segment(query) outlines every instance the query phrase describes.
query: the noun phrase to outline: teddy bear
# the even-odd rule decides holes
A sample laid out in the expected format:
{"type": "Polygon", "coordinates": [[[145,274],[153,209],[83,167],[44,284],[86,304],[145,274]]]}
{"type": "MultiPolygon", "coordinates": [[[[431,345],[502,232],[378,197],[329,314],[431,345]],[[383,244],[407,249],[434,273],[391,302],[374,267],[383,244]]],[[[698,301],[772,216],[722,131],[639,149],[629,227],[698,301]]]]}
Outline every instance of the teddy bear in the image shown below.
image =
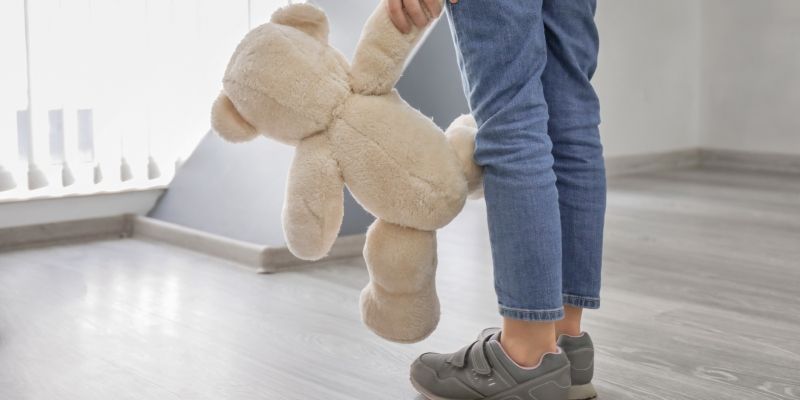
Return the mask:
{"type": "Polygon", "coordinates": [[[243,142],[261,135],[296,147],[286,186],[282,222],[287,247],[298,259],[317,260],[327,255],[338,234],[343,217],[343,189],[346,184],[356,201],[376,218],[367,231],[363,254],[371,280],[359,296],[362,321],[376,334],[391,341],[406,343],[421,341],[434,330],[439,320],[439,303],[435,287],[437,257],[436,230],[446,225],[461,211],[469,193],[481,193],[481,170],[473,161],[476,124],[470,115],[459,116],[444,133],[433,121],[406,103],[394,88],[409,57],[425,31],[415,27],[405,35],[392,25],[384,0],[367,20],[351,63],[328,43],[329,26],[325,12],[309,4],[293,4],[277,10],[266,23],[250,31],[236,48],[224,74],[223,89],[211,108],[212,128],[227,141],[243,142]]]}

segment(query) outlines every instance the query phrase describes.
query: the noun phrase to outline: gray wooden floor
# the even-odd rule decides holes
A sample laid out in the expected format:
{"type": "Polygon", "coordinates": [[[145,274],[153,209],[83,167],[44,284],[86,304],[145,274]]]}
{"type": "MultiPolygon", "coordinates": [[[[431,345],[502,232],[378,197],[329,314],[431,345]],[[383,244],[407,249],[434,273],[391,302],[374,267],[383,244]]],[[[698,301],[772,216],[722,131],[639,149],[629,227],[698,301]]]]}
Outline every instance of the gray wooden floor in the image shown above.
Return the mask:
{"type": "MultiPolygon", "coordinates": [[[[483,205],[473,201],[462,215],[440,234],[440,270],[438,282],[444,312],[440,327],[430,339],[415,345],[393,345],[374,336],[359,323],[357,297],[368,276],[360,260],[325,264],[272,275],[256,275],[223,261],[156,243],[129,239],[0,253],[0,399],[416,399],[407,379],[407,366],[418,353],[431,350],[454,350],[469,341],[484,327],[497,324],[483,205]]],[[[597,346],[596,383],[602,399],[800,399],[800,176],[701,170],[689,170],[614,179],[609,197],[602,310],[587,313],[585,328],[593,334],[597,346]]]]}

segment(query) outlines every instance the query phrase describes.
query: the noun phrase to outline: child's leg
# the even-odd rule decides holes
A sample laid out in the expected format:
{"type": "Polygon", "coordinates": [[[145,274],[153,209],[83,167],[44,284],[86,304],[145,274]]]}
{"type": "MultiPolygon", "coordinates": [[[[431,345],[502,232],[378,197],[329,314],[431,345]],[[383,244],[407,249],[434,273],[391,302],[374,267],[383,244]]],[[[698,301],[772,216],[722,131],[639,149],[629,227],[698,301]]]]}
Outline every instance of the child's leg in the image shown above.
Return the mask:
{"type": "Polygon", "coordinates": [[[562,234],[563,301],[565,308],[565,318],[555,325],[559,335],[559,344],[565,352],[571,363],[571,385],[567,399],[593,399],[597,394],[592,384],[594,360],[594,348],[589,334],[581,333],[582,309],[599,307],[600,278],[603,228],[606,198],[606,186],[604,165],[598,127],[600,120],[598,99],[590,83],[597,62],[598,36],[593,19],[597,0],[544,0],[543,9],[546,36],[548,45],[548,62],[542,77],[544,91],[550,114],[548,131],[553,144],[554,170],[557,176],[562,234]]]}
{"type": "Polygon", "coordinates": [[[523,364],[535,364],[544,352],[555,350],[553,321],[563,318],[562,298],[561,235],[558,195],[553,167],[552,144],[547,132],[548,110],[544,95],[541,78],[547,61],[547,48],[542,17],[542,0],[512,0],[496,1],[465,0],[447,5],[466,93],[479,129],[476,140],[475,161],[484,168],[484,186],[493,259],[496,291],[501,315],[506,319],[501,340],[514,360],[523,364]],[[547,340],[538,340],[547,334],[547,340]]]}
{"type": "Polygon", "coordinates": [[[600,122],[599,102],[590,81],[597,64],[598,36],[594,21],[596,0],[543,0],[543,15],[548,51],[548,61],[542,76],[544,91],[549,110],[548,132],[553,144],[554,170],[556,175],[560,209],[562,237],[563,302],[566,307],[566,318],[557,325],[560,333],[580,333],[581,308],[598,308],[599,301],[602,243],[606,196],[606,184],[604,164],[598,126],[600,122]]]}

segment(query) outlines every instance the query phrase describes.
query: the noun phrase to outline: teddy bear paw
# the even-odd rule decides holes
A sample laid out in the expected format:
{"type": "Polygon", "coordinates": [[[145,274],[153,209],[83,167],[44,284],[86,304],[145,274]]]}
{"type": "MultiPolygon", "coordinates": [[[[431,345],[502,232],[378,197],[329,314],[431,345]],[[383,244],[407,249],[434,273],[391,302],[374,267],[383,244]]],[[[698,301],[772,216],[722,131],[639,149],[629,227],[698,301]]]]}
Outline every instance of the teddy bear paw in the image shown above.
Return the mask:
{"type": "Polygon", "coordinates": [[[429,336],[435,329],[439,320],[439,302],[434,288],[431,284],[424,290],[412,293],[391,293],[374,283],[370,283],[361,291],[360,302],[362,319],[366,326],[376,334],[390,341],[402,343],[412,343],[420,341],[429,336]]]}

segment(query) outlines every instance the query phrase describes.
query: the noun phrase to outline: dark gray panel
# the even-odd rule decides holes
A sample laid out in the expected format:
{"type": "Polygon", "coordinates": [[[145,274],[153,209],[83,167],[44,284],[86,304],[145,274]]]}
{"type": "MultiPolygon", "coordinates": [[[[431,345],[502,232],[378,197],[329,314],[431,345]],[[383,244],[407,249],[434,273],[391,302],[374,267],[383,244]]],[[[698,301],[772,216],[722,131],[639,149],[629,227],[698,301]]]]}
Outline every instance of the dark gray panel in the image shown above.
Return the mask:
{"type": "Polygon", "coordinates": [[[444,129],[449,125],[451,121],[460,115],[470,111],[463,91],[461,77],[447,20],[443,17],[433,29],[408,66],[397,86],[399,92],[407,102],[418,109],[424,114],[432,117],[437,124],[444,129]]]}

